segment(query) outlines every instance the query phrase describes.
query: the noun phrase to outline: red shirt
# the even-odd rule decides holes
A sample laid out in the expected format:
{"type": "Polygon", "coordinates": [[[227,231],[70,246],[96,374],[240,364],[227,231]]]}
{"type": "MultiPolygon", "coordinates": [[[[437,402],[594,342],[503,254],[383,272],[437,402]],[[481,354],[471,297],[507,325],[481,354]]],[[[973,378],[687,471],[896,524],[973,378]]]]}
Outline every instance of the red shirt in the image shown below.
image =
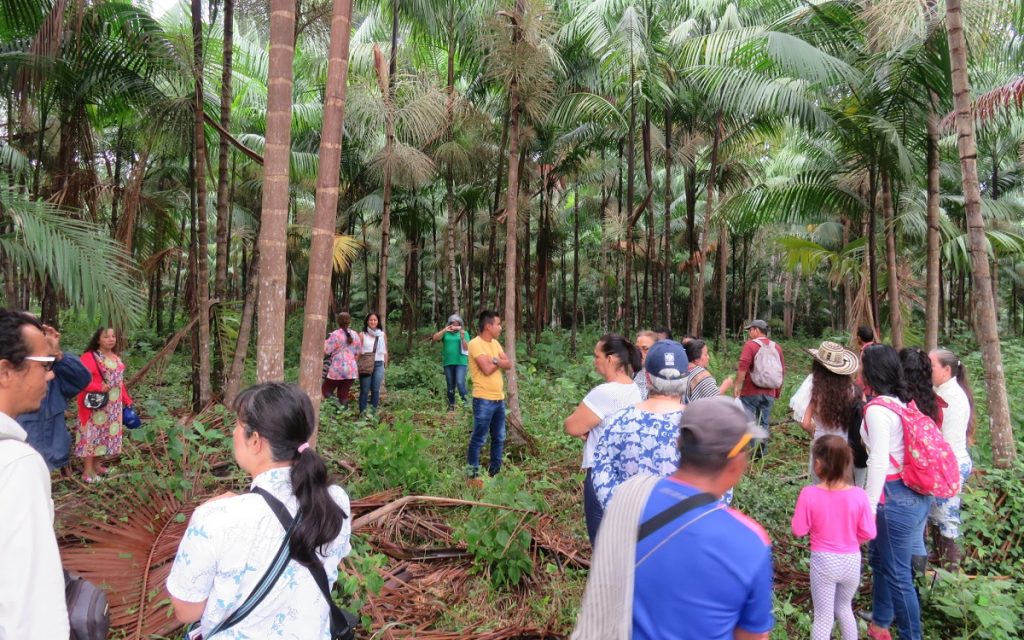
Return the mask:
{"type": "MultiPolygon", "coordinates": [[[[745,374],[743,385],[739,396],[764,395],[776,398],[780,397],[780,389],[768,389],[760,387],[754,384],[749,374],[754,364],[754,358],[758,350],[769,343],[769,337],[762,337],[745,342],[738,364],[738,372],[745,374]]],[[[781,347],[776,342],[775,347],[778,352],[785,374],[785,364],[781,347]]]]}

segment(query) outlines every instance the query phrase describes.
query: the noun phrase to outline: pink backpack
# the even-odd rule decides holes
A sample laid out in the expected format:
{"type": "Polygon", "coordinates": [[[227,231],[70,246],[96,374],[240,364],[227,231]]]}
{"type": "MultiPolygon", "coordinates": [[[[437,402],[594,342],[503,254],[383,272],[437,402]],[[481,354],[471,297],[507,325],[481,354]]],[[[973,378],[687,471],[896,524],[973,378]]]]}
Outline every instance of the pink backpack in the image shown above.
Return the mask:
{"type": "MultiPolygon", "coordinates": [[[[952,449],[933,420],[919,410],[913,400],[905,407],[881,397],[870,401],[864,408],[876,405],[884,407],[900,416],[903,431],[904,459],[900,476],[906,486],[917,493],[938,498],[951,498],[960,492],[959,464],[952,449]]],[[[898,462],[890,455],[893,466],[899,467],[898,462]]]]}

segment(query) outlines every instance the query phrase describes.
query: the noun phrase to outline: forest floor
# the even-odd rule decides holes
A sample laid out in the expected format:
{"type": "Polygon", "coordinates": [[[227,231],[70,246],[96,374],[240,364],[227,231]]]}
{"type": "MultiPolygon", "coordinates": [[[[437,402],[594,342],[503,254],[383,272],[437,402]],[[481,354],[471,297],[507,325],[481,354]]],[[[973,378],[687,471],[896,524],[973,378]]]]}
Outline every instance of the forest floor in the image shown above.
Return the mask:
{"type": "MultiPolygon", "coordinates": [[[[480,491],[466,486],[464,457],[472,422],[468,406],[448,413],[438,348],[418,338],[410,353],[396,352],[386,375],[384,402],[377,418],[361,418],[328,400],[322,408],[318,449],[353,500],[354,548],[339,582],[342,599],[361,611],[368,638],[464,638],[565,637],[571,631],[585,584],[590,552],[582,512],[581,443],[562,433],[562,422],[597,380],[589,356],[597,334],[581,335],[577,357],[570,356],[567,335],[549,331],[529,352],[522,346],[518,366],[524,424],[536,446],[508,449],[504,470],[480,491]]],[[[245,480],[230,460],[231,416],[217,409],[190,420],[186,407],[187,354],[180,354],[131,391],[148,419],[146,428],[133,433],[109,482],[88,486],[75,477],[54,480],[54,493],[64,555],[89,553],[89,546],[127,547],[95,575],[143,573],[120,587],[133,594],[115,610],[120,637],[177,637],[159,591],[188,513],[204,498],[225,490],[244,490],[245,480]],[[112,539],[111,522],[152,534],[112,539]],[[166,526],[145,525],[144,518],[161,520],[166,526]],[[137,558],[147,551],[148,570],[137,558]],[[106,566],[122,560],[121,570],[106,566]]],[[[1024,603],[1024,498],[1020,490],[1022,465],[1008,472],[989,472],[988,435],[982,417],[974,456],[979,473],[966,496],[966,573],[982,577],[973,580],[946,575],[921,581],[927,638],[1014,638],[1023,631],[1017,612],[1024,603]]],[[[770,454],[753,465],[735,492],[734,506],[759,521],[773,538],[776,576],[776,638],[808,638],[810,621],[806,542],[793,539],[788,525],[797,494],[806,481],[808,438],[789,417],[788,399],[811,366],[803,348],[817,345],[817,339],[782,341],[790,373],[774,414],[770,454]]],[[[1024,343],[1007,341],[1004,348],[1012,405],[1024,402],[1024,343]]],[[[740,342],[712,356],[711,370],[720,380],[734,368],[740,342]]],[[[129,375],[160,347],[140,339],[128,355],[129,375]]],[[[976,353],[964,359],[975,376],[976,397],[983,403],[980,362],[976,353]]],[[[869,573],[866,569],[858,605],[869,608],[869,573]]],[[[296,362],[289,361],[288,379],[294,379],[296,362]]]]}

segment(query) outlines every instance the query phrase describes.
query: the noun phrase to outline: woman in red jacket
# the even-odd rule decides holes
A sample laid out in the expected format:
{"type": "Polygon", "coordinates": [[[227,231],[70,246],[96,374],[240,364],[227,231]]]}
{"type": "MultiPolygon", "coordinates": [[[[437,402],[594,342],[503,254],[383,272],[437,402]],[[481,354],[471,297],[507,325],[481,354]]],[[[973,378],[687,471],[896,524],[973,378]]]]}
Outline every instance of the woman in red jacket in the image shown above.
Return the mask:
{"type": "Polygon", "coordinates": [[[101,327],[94,334],[81,358],[82,363],[90,371],[92,379],[78,396],[79,427],[75,455],[82,458],[84,463],[83,478],[87,483],[96,482],[107,469],[96,462],[97,457],[118,455],[121,449],[123,432],[122,413],[125,406],[132,406],[132,401],[124,384],[125,365],[117,354],[117,335],[113,327],[101,327]]]}

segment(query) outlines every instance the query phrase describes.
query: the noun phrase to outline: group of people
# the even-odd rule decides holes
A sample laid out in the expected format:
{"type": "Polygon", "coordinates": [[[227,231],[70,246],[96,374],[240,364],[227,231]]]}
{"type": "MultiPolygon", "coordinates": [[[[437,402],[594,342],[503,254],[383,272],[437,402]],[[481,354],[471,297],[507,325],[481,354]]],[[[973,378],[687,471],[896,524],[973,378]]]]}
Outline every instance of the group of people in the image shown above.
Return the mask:
{"type": "Polygon", "coordinates": [[[135,419],[132,399],[125,384],[125,365],[119,355],[119,336],[113,327],[102,326],[95,331],[81,356],[61,349],[61,333],[49,325],[40,324],[48,351],[46,365],[53,375],[47,386],[47,393],[38,409],[14,417],[26,432],[26,442],[39,452],[49,469],[70,473],[70,453],[82,460],[82,481],[94,484],[109,471],[103,460],[120,454],[126,421],[125,412],[129,411],[129,424],[135,419]],[[77,419],[73,446],[65,417],[69,402],[74,399],[77,405],[77,419]]]}
{"type": "Polygon", "coordinates": [[[361,415],[371,406],[375,412],[378,408],[385,369],[389,361],[387,337],[377,312],[370,312],[365,316],[361,332],[351,330],[351,315],[347,312],[340,312],[337,316],[338,328],[331,332],[324,341],[324,365],[321,391],[324,399],[335,397],[343,408],[347,408],[351,398],[351,390],[355,380],[359,380],[358,408],[361,415]]]}
{"type": "MultiPolygon", "coordinates": [[[[595,554],[574,638],[767,638],[773,625],[771,543],[759,524],[729,507],[731,492],[751,460],[765,453],[773,404],[779,396],[785,372],[782,348],[768,337],[768,324],[758,319],[746,325],[749,338],[742,349],[735,378],[718,385],[708,369],[707,344],[689,335],[682,343],[641,331],[634,344],[618,335],[604,335],[594,348],[594,365],[605,382],[592,389],[564,423],[566,433],[583,439],[583,511],[595,554]]],[[[921,639],[920,607],[913,580],[915,557],[924,554],[926,521],[932,523],[933,559],[954,568],[959,560],[959,494],[972,469],[967,446],[973,430],[973,403],[963,363],[947,350],[896,349],[874,342],[873,330],[859,329],[860,354],[829,340],[809,351],[812,371],[793,398],[794,416],[811,437],[808,485],[800,492],[791,521],[794,536],[810,536],[810,580],[814,610],[812,640],[830,639],[836,620],[843,640],[858,638],[851,602],[860,583],[861,545],[868,542],[873,579],[868,637],[886,640],[897,627],[901,639],[921,639]],[[931,493],[905,479],[906,437],[919,438],[923,420],[943,444],[932,453],[959,466],[959,478],[952,479],[953,494],[931,493]]]]}
{"type": "MultiPolygon", "coordinates": [[[[708,370],[707,345],[700,339],[640,334],[635,343],[609,333],[594,346],[594,367],[603,380],[565,420],[565,431],[583,439],[584,511],[595,554],[573,638],[621,638],[766,639],[772,628],[772,545],[759,523],[729,507],[729,495],[769,436],[768,419],[784,370],[781,348],[767,337],[767,324],[754,321],[734,378],[719,384],[708,370]]],[[[811,351],[811,373],[793,410],[812,437],[809,472],[812,482],[799,493],[792,520],[793,534],[810,537],[810,579],[814,608],[812,639],[829,638],[837,619],[843,640],[858,637],[851,603],[860,581],[861,545],[868,541],[873,578],[869,638],[888,639],[893,625],[903,640],[922,638],[920,612],[911,565],[924,546],[925,521],[933,521],[938,550],[950,564],[958,558],[959,496],[939,500],[910,488],[904,478],[906,416],[920,414],[937,425],[960,465],[960,488],[972,469],[968,450],[974,408],[962,363],[948,351],[897,350],[864,338],[861,354],[827,341],[811,351]],[[853,475],[860,447],[867,456],[860,476],[853,475]]],[[[351,508],[345,490],[331,483],[325,463],[311,446],[316,420],[310,398],[295,385],[264,382],[238,395],[232,443],[235,460],[252,480],[249,493],[219,495],[195,509],[166,582],[179,621],[196,624],[194,637],[211,637],[230,629],[238,636],[265,636],[267,628],[294,637],[325,638],[339,619],[329,593],[341,559],[351,551],[351,508]]],[[[57,638],[69,635],[62,575],[54,533],[50,479],[43,456],[25,442],[29,435],[14,417],[37,413],[49,416],[48,396],[72,397],[71,388],[53,387],[58,366],[72,362],[59,348],[59,334],[28,313],[0,310],[0,514],[0,565],[24,579],[0,582],[0,637],[57,638]]],[[[513,365],[498,341],[502,326],[496,312],[484,311],[472,339],[455,316],[440,334],[466,361],[473,384],[473,428],[466,457],[470,483],[479,486],[480,452],[490,437],[489,475],[500,472],[505,429],[503,372],[513,365]]],[[[104,436],[76,449],[97,459],[113,449],[113,412],[131,401],[123,386],[123,365],[116,357],[116,334],[103,328],[82,358],[78,393],[107,394],[102,407],[85,398],[87,432],[104,436]]],[[[354,342],[374,358],[371,391],[383,329],[368,316],[362,334],[352,335],[345,316],[324,347],[332,369],[336,355],[354,342]]],[[[453,372],[454,391],[460,391],[458,372],[453,372]]]]}

